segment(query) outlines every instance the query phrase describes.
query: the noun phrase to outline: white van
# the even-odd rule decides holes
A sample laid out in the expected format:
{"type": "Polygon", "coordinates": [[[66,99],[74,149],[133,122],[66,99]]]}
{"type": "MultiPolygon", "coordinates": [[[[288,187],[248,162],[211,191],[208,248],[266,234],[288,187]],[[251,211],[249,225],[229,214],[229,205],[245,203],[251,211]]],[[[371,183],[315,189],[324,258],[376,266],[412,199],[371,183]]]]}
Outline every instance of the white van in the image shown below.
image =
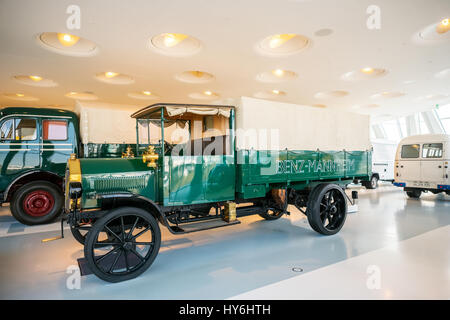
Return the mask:
{"type": "Polygon", "coordinates": [[[428,134],[407,137],[401,140],[397,149],[395,161],[395,179],[394,186],[403,187],[409,197],[414,198],[419,198],[422,192],[430,191],[434,193],[446,192],[450,196],[450,181],[449,177],[450,173],[449,165],[450,159],[450,135],[444,134],[428,134]]]}

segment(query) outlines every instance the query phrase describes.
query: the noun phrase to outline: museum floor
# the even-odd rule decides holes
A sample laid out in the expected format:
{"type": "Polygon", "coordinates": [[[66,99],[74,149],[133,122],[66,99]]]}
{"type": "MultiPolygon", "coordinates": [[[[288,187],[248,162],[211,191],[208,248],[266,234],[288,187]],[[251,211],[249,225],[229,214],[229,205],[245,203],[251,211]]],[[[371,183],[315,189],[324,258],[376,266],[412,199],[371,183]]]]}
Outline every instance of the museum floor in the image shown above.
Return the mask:
{"type": "Polygon", "coordinates": [[[383,185],[377,190],[360,190],[359,211],[348,215],[346,224],[339,234],[329,237],[322,236],[311,230],[304,216],[291,207],[291,215],[276,221],[264,221],[258,216],[242,218],[240,225],[175,237],[163,228],[161,250],[154,263],[144,274],[134,280],[114,284],[104,282],[93,275],[82,276],[79,290],[66,286],[78,258],[83,256],[83,249],[66,230],[66,239],[41,244],[41,239],[57,236],[59,224],[30,227],[18,223],[11,217],[7,206],[0,209],[0,299],[255,299],[450,299],[450,196],[425,194],[418,200],[408,200],[403,191],[390,185],[383,185]]]}

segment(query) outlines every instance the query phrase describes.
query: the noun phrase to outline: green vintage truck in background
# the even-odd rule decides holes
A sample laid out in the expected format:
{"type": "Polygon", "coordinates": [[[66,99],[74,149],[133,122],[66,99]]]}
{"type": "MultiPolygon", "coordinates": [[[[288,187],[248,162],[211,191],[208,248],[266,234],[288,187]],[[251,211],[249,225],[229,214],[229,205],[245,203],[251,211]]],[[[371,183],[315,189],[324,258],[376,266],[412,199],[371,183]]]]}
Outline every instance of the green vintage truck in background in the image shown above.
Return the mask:
{"type": "MultiPolygon", "coordinates": [[[[311,227],[320,234],[333,235],[341,229],[346,219],[348,197],[343,189],[354,181],[368,181],[371,176],[371,151],[365,150],[344,151],[245,149],[236,147],[235,106],[172,104],[157,104],[145,108],[131,115],[136,119],[137,154],[123,159],[78,159],[75,155],[68,161],[66,177],[65,207],[73,235],[84,247],[85,260],[91,271],[105,281],[116,282],[135,278],[150,266],[158,253],[161,242],[159,223],[167,228],[172,234],[181,234],[238,224],[240,217],[257,214],[267,220],[275,220],[289,213],[287,209],[290,203],[306,214],[311,227]]],[[[293,134],[300,135],[301,129],[293,134]]]]}
{"type": "Polygon", "coordinates": [[[127,144],[113,144],[109,143],[93,144],[82,144],[80,140],[79,125],[79,119],[76,113],[60,109],[24,107],[10,107],[0,109],[0,204],[10,202],[11,213],[19,221],[25,224],[30,225],[47,223],[53,220],[62,212],[63,200],[63,180],[68,157],[73,153],[81,157],[99,158],[106,157],[121,157],[127,148],[127,144]]]}

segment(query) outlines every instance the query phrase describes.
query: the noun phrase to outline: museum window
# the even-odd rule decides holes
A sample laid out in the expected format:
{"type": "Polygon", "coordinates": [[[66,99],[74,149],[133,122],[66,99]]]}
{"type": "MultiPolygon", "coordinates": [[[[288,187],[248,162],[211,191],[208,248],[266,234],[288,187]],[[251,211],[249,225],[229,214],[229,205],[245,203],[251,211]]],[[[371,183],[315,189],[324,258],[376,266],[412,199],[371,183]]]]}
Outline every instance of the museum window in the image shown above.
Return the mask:
{"type": "Polygon", "coordinates": [[[67,140],[67,122],[63,120],[44,120],[42,121],[43,129],[43,140],[67,140]]]}
{"type": "Polygon", "coordinates": [[[411,145],[404,145],[402,146],[401,155],[402,158],[419,158],[420,150],[420,145],[418,144],[413,144],[411,145]]]}
{"type": "Polygon", "coordinates": [[[430,144],[423,144],[422,153],[422,157],[425,158],[441,158],[443,153],[443,144],[441,143],[432,143],[430,144]]]}

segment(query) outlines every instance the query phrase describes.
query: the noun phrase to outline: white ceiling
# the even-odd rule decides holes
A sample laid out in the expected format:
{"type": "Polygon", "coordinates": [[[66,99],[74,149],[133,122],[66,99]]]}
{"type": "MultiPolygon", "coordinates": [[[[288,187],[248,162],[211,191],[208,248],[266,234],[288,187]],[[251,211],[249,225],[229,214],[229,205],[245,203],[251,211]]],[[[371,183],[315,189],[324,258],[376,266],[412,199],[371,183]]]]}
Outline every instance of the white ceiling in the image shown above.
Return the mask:
{"type": "Polygon", "coordinates": [[[279,100],[300,104],[324,104],[331,108],[371,114],[378,118],[390,115],[396,116],[430,108],[437,103],[448,103],[450,99],[438,101],[419,101],[418,97],[437,94],[450,95],[450,79],[436,79],[434,74],[450,67],[450,40],[434,45],[418,45],[411,39],[419,30],[450,16],[450,0],[188,0],[99,0],[93,1],[59,0],[0,0],[0,94],[19,92],[40,98],[35,102],[16,101],[0,96],[0,106],[33,105],[37,106],[54,105],[73,106],[75,101],[63,95],[71,91],[91,91],[99,97],[98,101],[143,106],[160,101],[200,103],[205,101],[190,99],[189,94],[207,90],[219,93],[221,99],[231,99],[243,96],[251,96],[260,91],[277,89],[287,93],[279,100]],[[73,57],[61,55],[44,49],[33,38],[41,32],[68,32],[95,42],[99,48],[99,54],[91,57],[73,57]],[[204,46],[199,53],[188,57],[172,57],[161,55],[148,48],[148,42],[153,36],[167,32],[188,34],[200,40],[204,46]],[[260,55],[254,48],[257,43],[269,35],[294,32],[312,39],[311,46],[297,54],[285,57],[269,57],[260,55]],[[275,84],[257,82],[256,74],[278,68],[294,71],[299,76],[290,82],[275,84]],[[368,66],[387,69],[387,75],[376,79],[351,82],[342,80],[341,75],[368,66]],[[216,77],[213,82],[202,84],[190,84],[177,81],[173,76],[187,70],[199,70],[211,73],[216,77]],[[112,85],[95,80],[94,75],[106,71],[114,71],[132,76],[136,81],[128,85],[112,85]],[[28,86],[14,81],[12,76],[32,74],[51,79],[58,83],[57,87],[45,88],[28,86]],[[66,30],[66,9],[71,3],[81,7],[81,30],[66,30]],[[366,26],[367,6],[377,4],[381,10],[381,30],[369,30],[366,26]],[[313,97],[318,91],[345,90],[351,94],[343,97],[324,100],[313,97]],[[127,93],[148,90],[157,94],[161,99],[148,101],[129,98],[127,93]],[[384,100],[375,100],[369,96],[386,91],[405,92],[405,96],[384,100]],[[325,28],[333,29],[333,34],[322,37],[316,36],[314,32],[325,28]],[[354,109],[354,105],[375,104],[380,104],[380,108],[354,109]],[[412,85],[402,83],[413,79],[412,85]]]}

